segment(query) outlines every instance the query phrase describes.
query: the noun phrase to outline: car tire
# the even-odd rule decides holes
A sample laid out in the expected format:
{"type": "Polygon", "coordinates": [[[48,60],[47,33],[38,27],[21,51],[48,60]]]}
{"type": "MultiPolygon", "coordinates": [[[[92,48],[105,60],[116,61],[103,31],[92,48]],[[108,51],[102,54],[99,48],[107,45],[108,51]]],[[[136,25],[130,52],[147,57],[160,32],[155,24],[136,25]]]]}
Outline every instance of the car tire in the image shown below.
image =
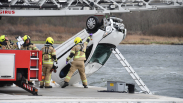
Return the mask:
{"type": "Polygon", "coordinates": [[[87,20],[86,23],[87,31],[91,33],[95,33],[97,30],[98,32],[98,30],[100,26],[99,19],[98,18],[94,16],[90,16],[87,20]]]}

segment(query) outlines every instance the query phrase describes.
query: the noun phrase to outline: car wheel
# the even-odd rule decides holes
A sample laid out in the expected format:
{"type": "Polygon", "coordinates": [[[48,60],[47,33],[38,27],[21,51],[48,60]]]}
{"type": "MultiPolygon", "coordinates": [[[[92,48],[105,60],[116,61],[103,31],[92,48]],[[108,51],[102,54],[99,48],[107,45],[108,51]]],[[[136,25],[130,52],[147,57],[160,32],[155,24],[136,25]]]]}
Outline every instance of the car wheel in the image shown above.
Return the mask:
{"type": "Polygon", "coordinates": [[[93,33],[97,31],[98,31],[98,30],[100,26],[99,19],[97,17],[93,16],[92,16],[88,18],[86,22],[86,26],[88,31],[90,32],[94,32],[93,33]]]}

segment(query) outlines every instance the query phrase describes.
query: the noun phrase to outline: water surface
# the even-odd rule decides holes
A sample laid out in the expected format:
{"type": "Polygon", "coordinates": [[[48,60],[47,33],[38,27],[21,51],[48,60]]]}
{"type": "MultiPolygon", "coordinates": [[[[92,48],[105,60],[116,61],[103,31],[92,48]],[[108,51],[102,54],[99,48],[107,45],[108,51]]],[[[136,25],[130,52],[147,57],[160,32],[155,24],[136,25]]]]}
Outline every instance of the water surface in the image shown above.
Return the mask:
{"type": "MultiPolygon", "coordinates": [[[[183,98],[183,46],[181,45],[119,45],[118,48],[130,64],[141,78],[147,86],[154,94],[174,97],[183,98]]],[[[127,83],[135,83],[134,81],[125,69],[120,63],[114,55],[112,54],[111,56],[104,66],[94,74],[87,78],[88,80],[88,84],[91,86],[96,86],[107,87],[107,81],[123,81],[127,83]]],[[[38,48],[40,48],[44,45],[38,45],[37,44],[38,48]]],[[[136,86],[137,90],[141,90],[136,86]]],[[[59,45],[54,45],[55,47],[59,45]]]]}

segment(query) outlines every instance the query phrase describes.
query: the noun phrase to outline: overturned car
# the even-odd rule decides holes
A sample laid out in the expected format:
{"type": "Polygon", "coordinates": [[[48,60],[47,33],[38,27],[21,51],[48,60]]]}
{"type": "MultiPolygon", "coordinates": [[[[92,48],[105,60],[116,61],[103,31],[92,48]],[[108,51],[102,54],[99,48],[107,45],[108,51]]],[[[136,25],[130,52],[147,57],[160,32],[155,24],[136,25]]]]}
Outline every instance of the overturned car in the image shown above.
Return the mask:
{"type": "MultiPolygon", "coordinates": [[[[52,76],[52,80],[56,81],[59,85],[63,85],[65,77],[67,74],[71,66],[71,64],[66,64],[66,59],[70,53],[70,51],[75,45],[74,41],[75,37],[79,37],[85,41],[89,35],[89,33],[93,33],[93,35],[90,42],[89,42],[86,50],[85,73],[87,77],[91,75],[101,68],[106,62],[109,58],[112,52],[112,49],[117,47],[116,46],[126,37],[126,30],[123,23],[122,24],[122,19],[114,17],[106,18],[102,19],[102,22],[99,22],[98,18],[94,16],[92,16],[88,18],[86,22],[86,26],[87,28],[81,31],[71,38],[57,47],[56,50],[57,57],[58,61],[58,66],[57,73],[53,73],[52,76]]],[[[80,80],[80,76],[78,71],[76,71],[72,76],[72,77],[69,83],[71,85],[79,82],[80,80]]]]}

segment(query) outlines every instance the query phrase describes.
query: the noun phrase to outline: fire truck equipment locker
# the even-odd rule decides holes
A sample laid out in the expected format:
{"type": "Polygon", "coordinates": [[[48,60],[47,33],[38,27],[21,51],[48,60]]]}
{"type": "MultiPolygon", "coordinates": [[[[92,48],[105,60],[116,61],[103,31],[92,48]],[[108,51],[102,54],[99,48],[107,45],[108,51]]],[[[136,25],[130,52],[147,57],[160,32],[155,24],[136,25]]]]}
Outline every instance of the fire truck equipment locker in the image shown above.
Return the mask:
{"type": "Polygon", "coordinates": [[[4,78],[9,79],[14,79],[15,74],[14,76],[14,74],[15,70],[14,72],[15,68],[15,61],[14,63],[15,59],[15,54],[6,54],[2,53],[4,54],[0,54],[0,59],[1,57],[0,62],[0,67],[1,65],[0,72],[0,78],[3,79],[3,78],[6,79],[4,78]]]}

